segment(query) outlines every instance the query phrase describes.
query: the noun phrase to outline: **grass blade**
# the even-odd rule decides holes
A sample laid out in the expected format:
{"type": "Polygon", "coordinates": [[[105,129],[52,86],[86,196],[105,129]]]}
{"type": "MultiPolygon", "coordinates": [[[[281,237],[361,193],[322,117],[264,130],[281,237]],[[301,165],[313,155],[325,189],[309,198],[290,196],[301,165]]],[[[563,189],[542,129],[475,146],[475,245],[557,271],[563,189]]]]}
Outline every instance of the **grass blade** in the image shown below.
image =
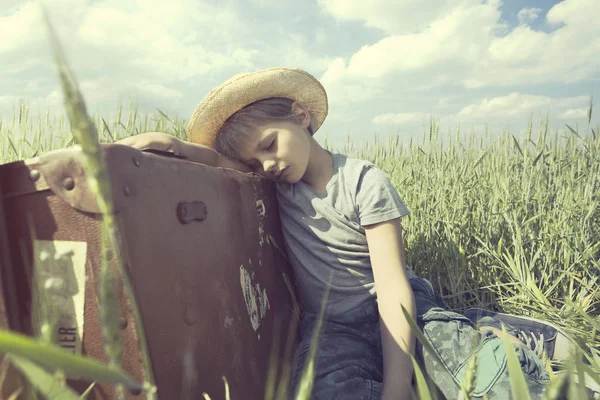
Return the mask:
{"type": "Polygon", "coordinates": [[[66,385],[64,383],[61,379],[49,373],[34,363],[22,357],[11,355],[9,357],[11,361],[27,378],[34,388],[48,399],[65,400],[80,400],[80,395],[66,385]]]}
{"type": "Polygon", "coordinates": [[[565,373],[556,374],[554,379],[551,381],[546,390],[544,400],[553,400],[564,399],[566,395],[566,391],[569,381],[568,377],[570,372],[563,372],[565,373]]]}
{"type": "Polygon", "coordinates": [[[513,398],[525,400],[531,400],[531,399],[527,385],[513,346],[509,339],[504,324],[502,328],[504,334],[502,338],[506,347],[508,370],[513,398]]]}
{"type": "Polygon", "coordinates": [[[147,390],[148,386],[140,383],[119,368],[115,367],[110,367],[90,358],[71,354],[59,347],[50,344],[37,341],[26,336],[4,330],[0,330],[0,352],[5,353],[9,353],[18,357],[25,358],[38,364],[44,368],[63,371],[67,377],[74,379],[80,379],[110,384],[122,384],[129,389],[137,391],[147,390]]]}
{"type": "Polygon", "coordinates": [[[521,155],[522,156],[524,156],[524,154],[517,140],[514,135],[511,134],[512,137],[514,141],[516,147],[521,155]]]}
{"type": "Polygon", "coordinates": [[[172,123],[173,123],[171,119],[169,118],[167,114],[162,111],[158,108],[155,109],[168,121],[172,123]]]}
{"type": "Polygon", "coordinates": [[[587,396],[585,386],[585,371],[583,367],[583,357],[579,348],[576,348],[574,361],[575,365],[575,370],[577,378],[577,382],[573,382],[575,381],[571,379],[570,392],[577,397],[571,397],[573,398],[585,399],[587,396]]]}
{"type": "Polygon", "coordinates": [[[116,141],[115,140],[104,118],[102,118],[102,123],[103,121],[104,128],[108,134],[112,142],[116,141]]]}
{"type": "Polygon", "coordinates": [[[543,149],[533,161],[532,165],[535,166],[539,159],[540,159],[544,152],[544,151],[543,149]]]}
{"type": "Polygon", "coordinates": [[[329,293],[330,285],[328,285],[322,300],[321,309],[318,318],[317,324],[312,334],[311,343],[303,371],[301,376],[297,395],[295,399],[298,400],[306,400],[310,399],[314,381],[315,358],[319,347],[319,339],[322,327],[326,307],[326,303],[329,293]]]}
{"type": "Polygon", "coordinates": [[[431,392],[429,391],[429,387],[426,380],[424,375],[418,363],[411,353],[411,360],[416,380],[418,399],[424,400],[428,400],[432,399],[431,392]]]}
{"type": "Polygon", "coordinates": [[[20,388],[17,390],[9,396],[8,400],[18,400],[18,399],[20,395],[23,391],[23,390],[24,389],[20,388]]]}
{"type": "Polygon", "coordinates": [[[16,156],[18,157],[19,155],[19,153],[16,148],[10,136],[7,136],[8,141],[11,148],[15,155],[16,156]]]}
{"type": "MultiPolygon", "coordinates": [[[[154,379],[143,326],[139,309],[128,273],[124,265],[121,247],[121,240],[117,222],[113,213],[114,209],[112,202],[112,189],[95,125],[87,113],[85,102],[73,74],[69,68],[59,43],[45,11],[42,6],[42,13],[50,41],[64,96],[64,102],[73,135],[82,149],[82,163],[86,172],[86,177],[91,191],[95,198],[101,213],[102,219],[109,236],[107,251],[111,251],[114,256],[116,265],[127,296],[134,321],[136,334],[145,377],[154,388],[154,379]]],[[[117,349],[121,346],[118,342],[106,343],[108,337],[120,342],[121,337],[116,335],[103,335],[106,347],[117,349]]],[[[103,332],[119,330],[118,326],[103,326],[103,332]]],[[[151,390],[147,395],[150,400],[154,399],[154,394],[151,390]]],[[[111,359],[111,363],[120,365],[120,360],[111,359]]],[[[115,350],[110,356],[118,354],[115,350]]]]}
{"type": "Polygon", "coordinates": [[[483,151],[476,161],[473,167],[474,170],[482,161],[487,154],[488,152],[488,150],[484,150],[486,151],[483,151]]]}
{"type": "Polygon", "coordinates": [[[583,140],[583,138],[571,127],[567,124],[566,123],[567,128],[576,136],[580,139],[583,140]]]}
{"type": "Polygon", "coordinates": [[[588,126],[591,122],[593,106],[593,94],[590,99],[590,102],[587,109],[587,113],[588,126]]]}

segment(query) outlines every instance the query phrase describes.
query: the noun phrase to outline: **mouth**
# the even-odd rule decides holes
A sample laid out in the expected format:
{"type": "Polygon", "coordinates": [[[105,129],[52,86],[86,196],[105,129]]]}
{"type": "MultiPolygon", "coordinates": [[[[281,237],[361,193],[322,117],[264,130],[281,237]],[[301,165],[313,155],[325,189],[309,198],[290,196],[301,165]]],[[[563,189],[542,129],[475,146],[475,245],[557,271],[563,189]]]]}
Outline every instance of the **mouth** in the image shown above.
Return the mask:
{"type": "Polygon", "coordinates": [[[284,168],[279,174],[278,173],[277,179],[279,179],[285,174],[289,167],[284,168]]]}

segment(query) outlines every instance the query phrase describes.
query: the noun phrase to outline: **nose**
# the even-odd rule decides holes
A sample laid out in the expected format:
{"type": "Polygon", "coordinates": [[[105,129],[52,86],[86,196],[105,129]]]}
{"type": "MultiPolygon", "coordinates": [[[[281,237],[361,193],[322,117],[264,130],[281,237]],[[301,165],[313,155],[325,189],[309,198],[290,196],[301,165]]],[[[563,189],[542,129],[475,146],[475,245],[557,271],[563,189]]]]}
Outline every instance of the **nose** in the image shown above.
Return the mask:
{"type": "Polygon", "coordinates": [[[263,163],[263,168],[265,172],[270,173],[274,170],[276,165],[275,161],[271,160],[265,160],[263,163]]]}

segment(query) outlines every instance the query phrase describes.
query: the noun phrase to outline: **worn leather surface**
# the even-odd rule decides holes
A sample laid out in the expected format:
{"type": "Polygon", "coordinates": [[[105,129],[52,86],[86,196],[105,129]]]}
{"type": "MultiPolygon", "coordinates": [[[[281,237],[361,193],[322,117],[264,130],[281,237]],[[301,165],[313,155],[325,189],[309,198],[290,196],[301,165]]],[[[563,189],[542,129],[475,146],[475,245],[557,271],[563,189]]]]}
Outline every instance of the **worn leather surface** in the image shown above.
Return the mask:
{"type": "MultiPolygon", "coordinates": [[[[4,175],[11,178],[5,180],[5,198],[24,195],[34,192],[49,189],[76,210],[91,213],[101,213],[95,197],[89,189],[89,185],[81,159],[82,155],[79,146],[70,148],[52,151],[32,159],[12,163],[2,166],[4,175]],[[73,182],[69,185],[68,180],[73,182]]],[[[111,166],[109,173],[112,184],[113,207],[115,212],[120,212],[130,204],[134,195],[132,187],[127,186],[126,182],[131,182],[131,175],[135,170],[131,165],[137,165],[146,154],[138,152],[133,154],[122,146],[110,147],[111,151],[106,152],[106,163],[111,166]]]]}
{"type": "MultiPolygon", "coordinates": [[[[0,200],[0,329],[9,329],[9,316],[16,313],[16,309],[9,309],[10,305],[3,300],[8,296],[16,299],[16,291],[11,283],[14,281],[11,264],[9,248],[9,237],[7,229],[3,202],[0,200]]],[[[0,354],[0,398],[4,399],[8,398],[20,388],[19,376],[17,377],[15,368],[10,363],[6,355],[0,354]]],[[[0,180],[0,199],[3,198],[1,179],[0,180]]]]}
{"type": "MultiPolygon", "coordinates": [[[[289,332],[296,333],[298,306],[294,299],[292,271],[285,257],[273,184],[255,175],[216,168],[140,151],[122,145],[104,145],[123,240],[126,245],[125,259],[141,312],[159,399],[201,398],[204,391],[213,399],[225,399],[222,375],[227,378],[232,399],[262,399],[272,349],[277,351],[279,360],[277,371],[282,371],[284,348],[289,332]],[[205,219],[182,223],[177,208],[182,203],[203,204],[206,208],[205,219]]],[[[89,192],[76,150],[68,149],[50,153],[35,159],[0,166],[0,183],[12,266],[2,265],[2,269],[11,267],[16,295],[4,297],[10,329],[31,334],[31,292],[28,279],[32,249],[27,220],[31,221],[36,239],[86,241],[88,245],[86,264],[86,285],[83,350],[86,355],[107,362],[103,349],[97,297],[97,278],[100,272],[100,217],[94,197],[89,192]],[[65,185],[66,178],[72,178],[74,185],[65,185]]],[[[121,295],[120,306],[125,346],[122,367],[139,379],[143,379],[137,338],[127,300],[121,295]]],[[[109,386],[96,386],[92,398],[112,398],[115,394],[109,386]]],[[[88,383],[71,383],[82,392],[88,383]]]]}

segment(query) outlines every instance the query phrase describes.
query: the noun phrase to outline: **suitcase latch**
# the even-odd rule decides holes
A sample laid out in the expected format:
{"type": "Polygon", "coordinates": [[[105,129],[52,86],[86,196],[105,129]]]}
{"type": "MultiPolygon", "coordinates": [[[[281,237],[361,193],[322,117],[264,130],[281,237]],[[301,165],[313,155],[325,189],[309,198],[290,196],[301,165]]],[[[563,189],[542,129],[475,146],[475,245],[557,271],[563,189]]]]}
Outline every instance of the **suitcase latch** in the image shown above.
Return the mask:
{"type": "Polygon", "coordinates": [[[187,224],[194,221],[202,221],[206,219],[207,215],[207,208],[205,204],[201,201],[195,201],[193,202],[180,202],[177,207],[177,216],[181,224],[187,224]]]}

